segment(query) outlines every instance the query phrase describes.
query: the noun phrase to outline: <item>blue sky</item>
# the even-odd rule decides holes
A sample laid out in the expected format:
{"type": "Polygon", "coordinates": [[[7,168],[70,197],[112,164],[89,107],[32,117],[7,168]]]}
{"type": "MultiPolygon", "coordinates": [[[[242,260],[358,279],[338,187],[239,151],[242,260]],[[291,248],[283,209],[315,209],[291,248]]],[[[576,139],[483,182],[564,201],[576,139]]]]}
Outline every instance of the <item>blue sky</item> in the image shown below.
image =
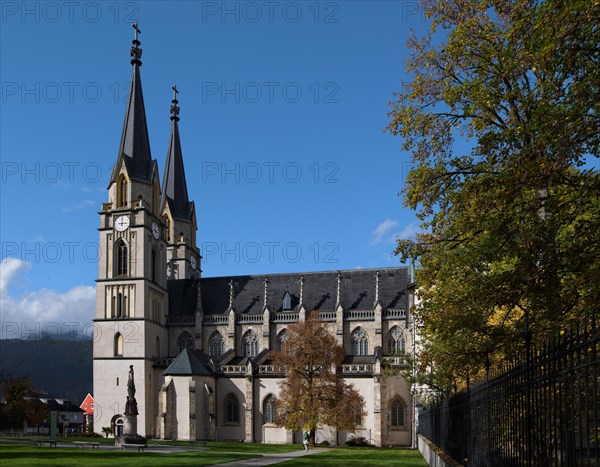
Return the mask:
{"type": "Polygon", "coordinates": [[[422,35],[428,26],[414,1],[260,2],[3,2],[1,8],[1,200],[0,239],[2,246],[2,321],[44,321],[72,319],[82,322],[92,318],[100,204],[107,201],[106,189],[112,164],[116,161],[130,75],[129,50],[133,33],[130,23],[139,21],[143,54],[141,71],[152,153],[163,171],[170,128],[169,113],[172,83],[178,85],[181,111],[180,131],[190,197],[196,201],[199,246],[204,256],[204,276],[383,267],[400,264],[392,254],[395,235],[414,233],[417,223],[413,213],[404,208],[398,194],[411,158],[400,151],[400,139],[383,132],[391,94],[402,87],[409,31],[422,35]]]}

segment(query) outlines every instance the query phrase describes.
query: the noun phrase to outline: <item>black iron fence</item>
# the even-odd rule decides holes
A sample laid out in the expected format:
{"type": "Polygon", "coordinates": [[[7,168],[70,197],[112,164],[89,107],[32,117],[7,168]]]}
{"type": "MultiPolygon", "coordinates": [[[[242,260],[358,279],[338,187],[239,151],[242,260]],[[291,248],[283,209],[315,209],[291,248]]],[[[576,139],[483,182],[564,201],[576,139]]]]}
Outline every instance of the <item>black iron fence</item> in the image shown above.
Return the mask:
{"type": "Polygon", "coordinates": [[[592,324],[589,328],[569,330],[539,348],[532,348],[528,355],[513,363],[504,371],[487,381],[472,387],[469,392],[459,393],[422,411],[418,419],[418,431],[456,460],[467,466],[600,466],[600,373],[599,369],[600,341],[599,327],[592,324]]]}

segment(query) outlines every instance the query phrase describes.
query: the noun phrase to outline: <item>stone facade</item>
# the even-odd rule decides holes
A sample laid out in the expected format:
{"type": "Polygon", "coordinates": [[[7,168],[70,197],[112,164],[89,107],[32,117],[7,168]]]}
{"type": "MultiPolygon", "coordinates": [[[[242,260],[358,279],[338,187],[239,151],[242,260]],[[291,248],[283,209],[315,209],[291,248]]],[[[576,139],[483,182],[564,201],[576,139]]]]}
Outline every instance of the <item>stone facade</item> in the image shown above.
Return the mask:
{"type": "Polygon", "coordinates": [[[94,426],[100,433],[103,426],[112,426],[116,435],[123,425],[129,365],[135,368],[139,415],[138,433],[152,438],[237,440],[278,443],[301,442],[301,434],[276,426],[271,419],[279,392],[280,371],[269,362],[269,350],[278,348],[289,324],[303,320],[314,310],[348,355],[339,372],[360,391],[366,401],[365,416],[359,421],[355,433],[339,432],[330,427],[319,427],[315,441],[342,445],[354,436],[362,436],[377,445],[411,445],[413,441],[413,404],[408,386],[400,376],[384,377],[382,366],[404,367],[404,353],[412,351],[414,331],[409,311],[415,293],[410,268],[385,268],[381,269],[201,278],[201,257],[196,244],[196,217],[194,203],[188,199],[179,136],[176,93],[171,108],[172,131],[162,189],[157,166],[150,153],[141,85],[136,39],[132,52],[133,75],[120,149],[108,189],[108,202],[101,207],[99,228],[100,244],[93,357],[95,413],[94,426]]]}

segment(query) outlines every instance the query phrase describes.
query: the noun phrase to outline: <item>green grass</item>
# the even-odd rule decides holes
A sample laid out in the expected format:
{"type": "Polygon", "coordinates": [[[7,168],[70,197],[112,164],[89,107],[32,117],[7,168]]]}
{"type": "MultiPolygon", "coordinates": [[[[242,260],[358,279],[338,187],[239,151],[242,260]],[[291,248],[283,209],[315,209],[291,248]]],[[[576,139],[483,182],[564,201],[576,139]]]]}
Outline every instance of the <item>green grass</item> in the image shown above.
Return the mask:
{"type": "Polygon", "coordinates": [[[141,465],[148,466],[204,466],[247,459],[254,457],[251,453],[229,453],[222,450],[210,450],[199,452],[188,452],[167,454],[153,453],[148,452],[140,453],[133,451],[80,449],[74,448],[56,448],[34,447],[29,445],[0,443],[0,465],[15,466],[47,465],[56,466],[102,466],[106,465],[135,466],[141,465]]]}
{"type": "Polygon", "coordinates": [[[427,464],[418,450],[386,448],[373,448],[345,447],[332,449],[325,452],[295,459],[279,464],[286,467],[297,466],[374,466],[419,467],[426,467],[427,464]]]}
{"type": "MultiPolygon", "coordinates": [[[[206,446],[214,450],[232,452],[240,452],[252,454],[281,453],[295,451],[303,449],[302,444],[269,444],[251,443],[229,442],[220,442],[208,441],[206,446]]],[[[177,446],[188,447],[190,446],[189,442],[183,441],[173,441],[170,445],[177,446]]],[[[148,444],[151,446],[154,444],[150,443],[148,444]]]]}
{"type": "MultiPolygon", "coordinates": [[[[113,450],[94,450],[90,449],[35,447],[29,444],[0,443],[0,465],[21,466],[39,465],[62,466],[85,466],[114,465],[133,466],[137,465],[158,466],[204,466],[247,459],[269,453],[282,453],[303,449],[300,444],[279,445],[227,442],[208,442],[207,445],[210,449],[203,451],[164,454],[160,453],[113,450]]],[[[285,462],[281,465],[290,466],[320,465],[327,466],[384,466],[423,467],[427,465],[418,451],[405,449],[345,447],[329,449],[323,452],[285,462]]],[[[173,445],[189,447],[189,443],[174,441],[173,445]]]]}

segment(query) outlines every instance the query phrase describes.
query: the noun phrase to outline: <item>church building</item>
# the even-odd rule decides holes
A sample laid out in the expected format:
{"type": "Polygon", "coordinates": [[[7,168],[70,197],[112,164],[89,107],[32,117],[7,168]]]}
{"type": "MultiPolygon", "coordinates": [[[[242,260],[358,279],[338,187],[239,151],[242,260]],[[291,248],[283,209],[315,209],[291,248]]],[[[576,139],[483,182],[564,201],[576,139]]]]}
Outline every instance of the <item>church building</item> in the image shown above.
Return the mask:
{"type": "Polygon", "coordinates": [[[339,445],[354,437],[363,437],[376,445],[412,445],[414,436],[413,403],[407,382],[397,374],[388,377],[385,368],[402,368],[414,344],[414,327],[409,311],[414,299],[414,285],[410,267],[218,277],[203,277],[196,233],[198,221],[194,202],[189,199],[179,132],[179,110],[176,87],[170,110],[171,133],[161,185],[158,163],[151,155],[140,73],[142,51],[137,29],[131,50],[132,77],[119,149],[108,187],[108,201],[101,206],[99,227],[100,247],[98,270],[93,365],[94,427],[97,432],[110,425],[115,435],[122,435],[129,368],[133,364],[139,413],[137,431],[146,437],[186,440],[238,440],[268,443],[301,442],[301,434],[276,425],[277,402],[282,376],[271,363],[270,352],[281,348],[290,324],[304,320],[314,311],[347,353],[340,370],[346,382],[354,385],[365,399],[364,416],[358,418],[355,433],[342,432],[326,426],[318,428],[315,441],[339,445]]]}

